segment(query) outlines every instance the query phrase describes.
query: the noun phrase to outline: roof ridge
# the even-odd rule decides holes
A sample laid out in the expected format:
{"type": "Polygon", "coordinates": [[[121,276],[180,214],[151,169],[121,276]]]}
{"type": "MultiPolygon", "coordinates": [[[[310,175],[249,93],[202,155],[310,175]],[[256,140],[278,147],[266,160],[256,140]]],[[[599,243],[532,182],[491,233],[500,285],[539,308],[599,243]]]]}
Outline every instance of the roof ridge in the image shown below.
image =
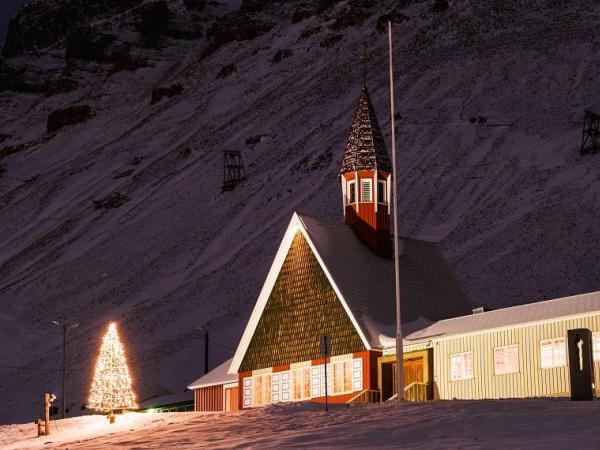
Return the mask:
{"type": "Polygon", "coordinates": [[[600,295],[600,291],[593,291],[591,292],[583,293],[562,297],[555,298],[546,300],[534,301],[527,303],[500,308],[488,311],[484,311],[480,313],[460,316],[440,320],[435,323],[437,323],[454,321],[460,319],[481,317],[484,315],[489,315],[495,313],[497,314],[505,311],[511,309],[511,310],[518,309],[555,302],[595,295],[600,295]]]}

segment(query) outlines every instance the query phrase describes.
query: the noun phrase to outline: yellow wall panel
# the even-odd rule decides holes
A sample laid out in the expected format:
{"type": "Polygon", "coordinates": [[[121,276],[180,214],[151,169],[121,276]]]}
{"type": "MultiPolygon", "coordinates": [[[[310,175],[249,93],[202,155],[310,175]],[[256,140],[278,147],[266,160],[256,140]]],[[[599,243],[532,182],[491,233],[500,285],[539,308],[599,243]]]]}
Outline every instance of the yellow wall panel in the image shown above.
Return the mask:
{"type": "MultiPolygon", "coordinates": [[[[440,399],[455,399],[512,398],[550,396],[568,396],[570,391],[569,366],[541,369],[540,341],[553,338],[566,337],[568,329],[587,328],[595,332],[600,332],[600,314],[581,317],[560,319],[550,322],[531,324],[525,324],[511,328],[507,328],[448,338],[433,339],[434,357],[434,375],[435,391],[440,399]],[[494,348],[518,345],[519,372],[510,374],[494,375],[494,348]],[[473,351],[473,379],[454,381],[450,381],[450,354],[473,351]]],[[[595,361],[595,386],[600,389],[600,361],[595,361]]]]}

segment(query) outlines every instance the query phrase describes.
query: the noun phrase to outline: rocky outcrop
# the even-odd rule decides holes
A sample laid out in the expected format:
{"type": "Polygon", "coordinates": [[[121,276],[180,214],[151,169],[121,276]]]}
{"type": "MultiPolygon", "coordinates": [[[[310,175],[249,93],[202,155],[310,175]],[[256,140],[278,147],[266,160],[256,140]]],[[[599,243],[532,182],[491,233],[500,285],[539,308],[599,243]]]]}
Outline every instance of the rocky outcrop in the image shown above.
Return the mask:
{"type": "Polygon", "coordinates": [[[68,35],[66,40],[65,57],[66,61],[78,60],[97,61],[102,62],[108,60],[108,51],[110,44],[117,38],[114,36],[98,32],[87,26],[76,29],[68,35]]]}
{"type": "Polygon", "coordinates": [[[43,79],[42,75],[37,72],[23,68],[14,68],[0,62],[0,92],[7,91],[35,94],[40,94],[48,96],[54,95],[71,91],[78,87],[78,83],[74,80],[60,76],[43,79]]]}
{"type": "Polygon", "coordinates": [[[7,58],[22,55],[29,52],[57,45],[64,41],[68,35],[77,29],[88,25],[97,19],[130,8],[142,0],[36,0],[24,6],[10,21],[2,55],[7,58]]]}
{"type": "Polygon", "coordinates": [[[61,109],[53,110],[48,117],[47,124],[47,131],[50,133],[57,131],[65,126],[84,122],[91,118],[93,114],[91,108],[87,105],[76,105],[61,109]]]}
{"type": "Polygon", "coordinates": [[[161,35],[164,35],[168,27],[171,13],[164,0],[160,0],[160,1],[149,3],[143,6],[139,11],[139,20],[137,25],[140,32],[141,41],[145,47],[157,47],[161,35]]]}

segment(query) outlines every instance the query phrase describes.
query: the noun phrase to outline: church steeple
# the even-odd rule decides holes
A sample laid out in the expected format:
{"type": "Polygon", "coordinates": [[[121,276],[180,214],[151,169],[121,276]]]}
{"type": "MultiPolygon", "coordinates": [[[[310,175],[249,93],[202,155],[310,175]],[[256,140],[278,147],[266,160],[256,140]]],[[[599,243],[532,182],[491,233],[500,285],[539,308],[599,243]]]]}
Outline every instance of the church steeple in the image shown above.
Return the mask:
{"type": "Polygon", "coordinates": [[[350,132],[341,166],[340,173],[344,203],[344,210],[345,222],[352,226],[358,237],[374,251],[380,254],[389,255],[391,251],[389,236],[389,218],[390,208],[389,203],[392,171],[392,167],[378,122],[365,84],[362,89],[350,132]]]}

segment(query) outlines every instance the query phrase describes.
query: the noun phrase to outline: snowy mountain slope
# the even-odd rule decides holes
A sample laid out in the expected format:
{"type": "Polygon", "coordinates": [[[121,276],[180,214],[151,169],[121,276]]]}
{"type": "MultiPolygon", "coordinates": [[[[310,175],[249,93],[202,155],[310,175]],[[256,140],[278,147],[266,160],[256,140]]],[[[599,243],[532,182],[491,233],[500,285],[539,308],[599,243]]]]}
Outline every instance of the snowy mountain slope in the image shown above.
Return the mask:
{"type": "MultiPolygon", "coordinates": [[[[285,227],[294,209],[330,220],[341,220],[341,199],[337,171],[360,90],[360,47],[366,41],[370,59],[368,84],[384,134],[389,137],[386,36],[375,29],[380,16],[396,7],[407,18],[395,28],[401,229],[404,235],[440,241],[475,303],[504,306],[599,289],[597,236],[600,157],[578,155],[584,108],[598,108],[598,38],[599,6],[592,1],[502,2],[453,1],[444,13],[432,13],[431,2],[380,2],[368,8],[362,25],[331,29],[351,4],[343,2],[295,24],[290,20],[300,2],[273,2],[250,16],[275,25],[254,39],[230,42],[207,54],[207,37],[183,40],[162,36],[158,48],[140,47],[130,11],[98,25],[145,63],[135,70],[111,73],[110,62],[75,62],[66,69],[60,45],[5,60],[10,67],[26,68],[24,78],[74,79],[78,88],[56,95],[1,91],[3,148],[26,145],[0,161],[7,171],[0,178],[0,318],[17,330],[0,337],[9,344],[0,352],[0,391],[7,406],[0,411],[0,422],[30,417],[39,394],[46,390],[59,391],[60,334],[49,322],[62,316],[81,323],[69,341],[70,400],[75,409],[84,402],[98,341],[108,320],[119,320],[137,383],[162,383],[176,393],[202,371],[201,338],[195,327],[210,320],[213,366],[230,355],[249,315],[285,227]],[[242,149],[248,178],[231,192],[220,193],[224,149],[242,149]],[[94,116],[88,121],[47,134],[46,119],[53,110],[76,104],[90,105],[94,116]],[[130,199],[117,209],[94,209],[93,203],[116,190],[130,199]],[[152,88],[181,84],[183,93],[151,104],[152,88]],[[272,61],[279,49],[293,52],[279,62],[272,61]],[[224,78],[216,76],[230,63],[236,69],[224,78]]],[[[240,2],[208,5],[201,13],[190,13],[181,1],[167,3],[179,22],[195,17],[206,30],[240,8],[240,2]]]]}

